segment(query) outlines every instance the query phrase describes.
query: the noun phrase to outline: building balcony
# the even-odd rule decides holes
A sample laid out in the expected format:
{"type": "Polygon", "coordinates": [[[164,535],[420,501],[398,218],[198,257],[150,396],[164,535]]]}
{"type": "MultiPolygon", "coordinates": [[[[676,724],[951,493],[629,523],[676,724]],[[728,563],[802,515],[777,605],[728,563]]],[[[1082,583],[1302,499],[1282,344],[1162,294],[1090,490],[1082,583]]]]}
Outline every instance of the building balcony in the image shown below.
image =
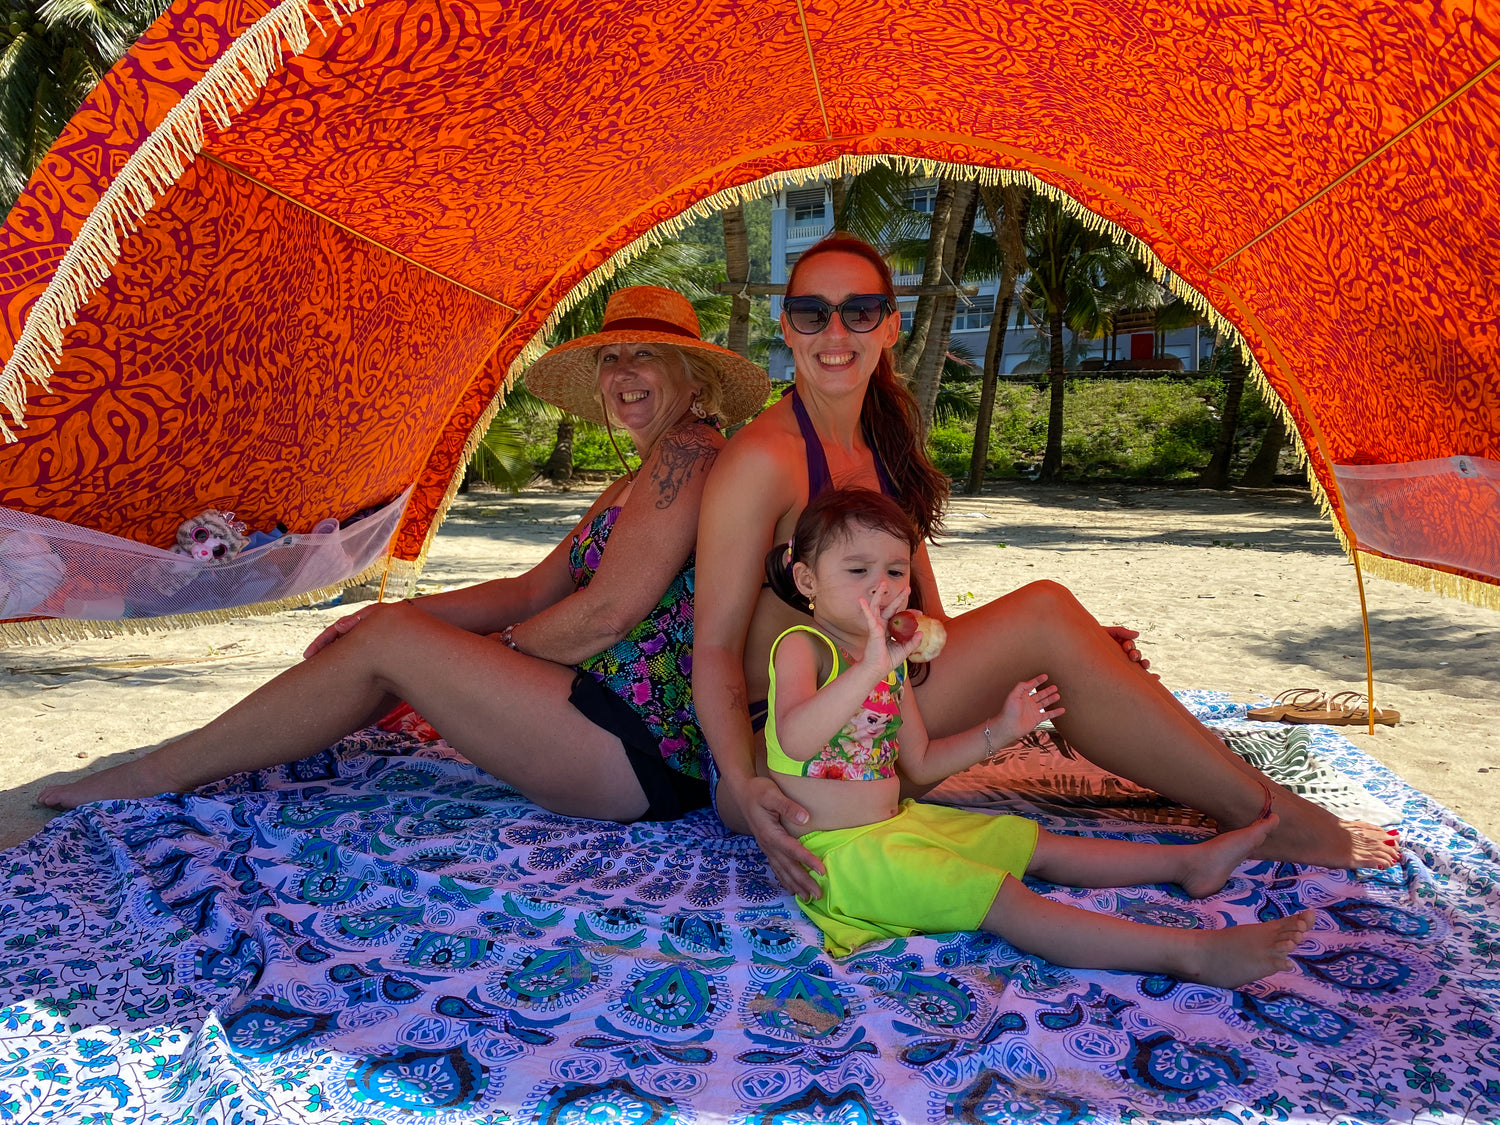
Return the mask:
{"type": "Polygon", "coordinates": [[[788,243],[795,242],[813,242],[819,240],[827,234],[829,229],[827,220],[822,218],[795,221],[787,221],[786,235],[788,243]]]}

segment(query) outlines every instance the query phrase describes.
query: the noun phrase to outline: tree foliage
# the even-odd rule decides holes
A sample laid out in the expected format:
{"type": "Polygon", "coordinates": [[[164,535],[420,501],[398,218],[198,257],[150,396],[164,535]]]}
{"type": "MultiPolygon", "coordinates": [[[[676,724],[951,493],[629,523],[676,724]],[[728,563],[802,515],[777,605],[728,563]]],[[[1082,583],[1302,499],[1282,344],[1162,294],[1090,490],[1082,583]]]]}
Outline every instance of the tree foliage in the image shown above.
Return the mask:
{"type": "Polygon", "coordinates": [[[6,212],[15,203],[30,176],[85,97],[167,5],[167,0],[5,0],[5,25],[0,28],[0,194],[6,212]]]}

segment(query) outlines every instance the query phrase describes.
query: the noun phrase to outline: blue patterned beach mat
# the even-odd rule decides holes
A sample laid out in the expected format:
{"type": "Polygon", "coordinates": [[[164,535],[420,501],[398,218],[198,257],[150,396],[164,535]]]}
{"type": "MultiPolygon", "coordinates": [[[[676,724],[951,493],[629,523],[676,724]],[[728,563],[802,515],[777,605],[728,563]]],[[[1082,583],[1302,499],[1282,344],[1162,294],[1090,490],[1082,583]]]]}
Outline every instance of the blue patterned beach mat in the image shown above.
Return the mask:
{"type": "MultiPolygon", "coordinates": [[[[1405,864],[1385,873],[1330,872],[1267,862],[1245,864],[1218,896],[1195,902],[1168,888],[1081,892],[1037,884],[1054,899],[1165,925],[1219,927],[1315,909],[1317,921],[1292,970],[1233,993],[1156,976],[1063,970],[981,934],[943,934],[871,946],[842,963],[829,959],[748,838],[728,836],[704,813],[667,828],[571,820],[540,811],[437,744],[369,731],[287,769],[242,777],[184,798],[102,803],[59,817],[36,839],[5,852],[0,965],[0,1119],[78,1123],[381,1122],[715,1123],[874,1122],[1485,1122],[1500,1119],[1500,855],[1489,841],[1326,728],[1317,732],[1318,754],[1404,818],[1405,864]]],[[[1188,840],[1198,829],[1130,824],[1016,802],[1055,829],[1188,840]]],[[[1209,693],[1188,693],[1188,705],[1214,723],[1242,724],[1244,711],[1209,693]]]]}

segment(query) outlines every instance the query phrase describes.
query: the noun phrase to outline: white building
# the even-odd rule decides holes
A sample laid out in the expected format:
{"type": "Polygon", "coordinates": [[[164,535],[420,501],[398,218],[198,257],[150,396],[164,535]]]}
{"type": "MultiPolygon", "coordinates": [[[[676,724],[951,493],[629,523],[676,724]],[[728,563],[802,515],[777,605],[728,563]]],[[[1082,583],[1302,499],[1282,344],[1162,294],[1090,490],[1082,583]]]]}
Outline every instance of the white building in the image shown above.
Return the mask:
{"type": "MultiPolygon", "coordinates": [[[[832,204],[827,184],[822,183],[781,190],[772,199],[771,226],[771,282],[785,284],[790,267],[800,254],[832,229],[832,204]]],[[[1212,337],[1195,328],[1174,331],[1161,338],[1146,324],[1136,331],[1121,323],[1116,353],[1119,360],[1128,361],[1133,357],[1156,370],[1179,362],[1183,369],[1195,371],[1212,346],[1212,337]],[[1157,366],[1148,362],[1152,357],[1173,357],[1157,366]]],[[[981,364],[996,306],[997,282],[982,283],[976,296],[959,298],[951,339],[981,364]]],[[[1032,330],[1012,324],[1006,334],[1000,371],[1008,374],[1032,357],[1032,330]]],[[[915,181],[908,200],[913,209],[932,212],[938,181],[915,181]]],[[[1107,338],[1091,341],[1083,361],[1085,370],[1102,368],[1111,341],[1107,338]]],[[[773,355],[769,369],[773,380],[791,378],[791,355],[779,348],[773,355]]],[[[910,328],[916,297],[900,298],[903,331],[910,328]]],[[[896,284],[920,284],[920,275],[897,275],[896,284]]],[[[986,233],[990,228],[982,211],[976,225],[986,233]]],[[[772,297],[772,314],[779,317],[780,298],[772,297]]],[[[1072,333],[1066,330],[1068,347],[1072,345],[1072,333]]]]}

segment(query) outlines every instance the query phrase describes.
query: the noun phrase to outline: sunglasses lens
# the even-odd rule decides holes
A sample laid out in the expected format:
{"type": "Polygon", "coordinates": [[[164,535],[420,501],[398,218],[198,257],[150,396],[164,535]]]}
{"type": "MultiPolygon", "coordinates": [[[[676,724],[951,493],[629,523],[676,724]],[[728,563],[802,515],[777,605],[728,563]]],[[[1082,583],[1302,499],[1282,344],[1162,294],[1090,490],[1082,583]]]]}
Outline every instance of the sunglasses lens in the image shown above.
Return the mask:
{"type": "Polygon", "coordinates": [[[783,307],[791,326],[797,331],[804,334],[814,334],[826,327],[829,322],[832,307],[826,302],[814,297],[794,297],[785,300],[783,307]]]}
{"type": "Polygon", "coordinates": [[[845,325],[850,331],[860,333],[871,331],[878,326],[883,317],[885,301],[881,295],[867,295],[848,298],[841,307],[841,315],[845,325]]]}

